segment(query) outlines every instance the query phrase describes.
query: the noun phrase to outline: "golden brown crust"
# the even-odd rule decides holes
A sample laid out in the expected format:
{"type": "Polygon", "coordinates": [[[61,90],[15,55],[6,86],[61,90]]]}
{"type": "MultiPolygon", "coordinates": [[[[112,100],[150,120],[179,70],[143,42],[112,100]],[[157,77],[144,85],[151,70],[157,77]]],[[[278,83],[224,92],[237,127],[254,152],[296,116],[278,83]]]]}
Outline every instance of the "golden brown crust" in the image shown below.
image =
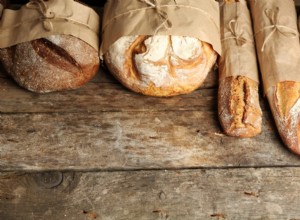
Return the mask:
{"type": "Polygon", "coordinates": [[[248,137],[252,137],[257,135],[261,132],[261,128],[262,114],[259,104],[258,83],[244,76],[240,76],[236,77],[232,76],[226,78],[220,82],[218,94],[218,105],[219,119],[224,131],[227,135],[244,138],[248,137]]]}
{"type": "MultiPolygon", "coordinates": [[[[122,69],[117,67],[114,63],[114,59],[109,52],[104,55],[105,61],[111,73],[126,87],[138,93],[151,96],[171,96],[189,93],[200,87],[217,58],[217,54],[209,44],[199,41],[200,46],[203,48],[203,54],[195,59],[187,60],[179,60],[179,62],[176,66],[172,64],[170,55],[166,60],[153,63],[156,66],[162,66],[164,65],[168,67],[168,75],[171,75],[172,80],[162,86],[157,86],[151,82],[147,83],[147,85],[143,85],[144,81],[136,66],[135,59],[136,55],[147,52],[145,42],[150,36],[138,36],[132,44],[128,47],[126,51],[121,51],[119,56],[125,56],[125,62],[122,69]],[[199,71],[199,72],[189,76],[188,79],[183,80],[174,72],[178,69],[192,70],[204,62],[207,67],[203,73],[199,71]]],[[[171,41],[171,36],[169,36],[169,41],[171,41]]]]}
{"type": "Polygon", "coordinates": [[[268,91],[267,96],[278,131],[283,141],[288,147],[293,152],[300,155],[300,82],[286,81],[284,82],[277,83],[276,87],[273,87],[268,91]]]}
{"type": "Polygon", "coordinates": [[[41,93],[73,89],[75,89],[85,84],[92,79],[99,69],[99,60],[97,51],[89,45],[81,40],[72,36],[62,35],[60,36],[51,36],[46,39],[40,39],[29,42],[19,44],[10,48],[0,49],[0,60],[8,73],[21,86],[31,91],[41,93]]]}

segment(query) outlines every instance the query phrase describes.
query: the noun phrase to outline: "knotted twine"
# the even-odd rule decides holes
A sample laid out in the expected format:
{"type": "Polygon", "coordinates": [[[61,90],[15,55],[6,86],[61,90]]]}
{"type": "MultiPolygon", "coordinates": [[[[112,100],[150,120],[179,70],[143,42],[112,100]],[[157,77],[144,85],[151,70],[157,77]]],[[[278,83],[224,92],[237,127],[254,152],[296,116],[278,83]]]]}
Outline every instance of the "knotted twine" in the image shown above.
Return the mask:
{"type": "Polygon", "coordinates": [[[300,68],[300,46],[297,29],[297,19],[294,1],[292,0],[250,0],[250,4],[251,8],[256,40],[257,53],[264,86],[264,93],[266,94],[270,91],[274,91],[270,88],[276,87],[278,83],[288,81],[300,82],[300,76],[299,72],[300,68]]]}
{"type": "Polygon", "coordinates": [[[287,26],[281,25],[280,26],[279,17],[279,7],[275,7],[274,9],[265,9],[264,14],[265,12],[266,17],[270,20],[271,25],[266,26],[261,29],[258,31],[257,31],[255,35],[257,35],[267,30],[272,30],[266,37],[262,45],[261,52],[264,52],[265,48],[269,41],[271,41],[272,37],[274,36],[276,32],[280,33],[282,35],[287,38],[294,38],[298,37],[298,30],[296,30],[287,26]]]}
{"type": "Polygon", "coordinates": [[[29,2],[18,10],[5,9],[1,20],[0,21],[0,48],[4,48],[28,41],[34,40],[52,35],[61,35],[59,34],[71,35],[85,41],[97,50],[99,50],[99,17],[96,12],[92,9],[73,0],[54,0],[50,1],[40,0],[30,0],[29,2]]]}
{"type": "MultiPolygon", "coordinates": [[[[163,10],[157,2],[157,0],[140,0],[140,1],[145,3],[151,8],[155,9],[155,10],[158,15],[162,20],[161,24],[158,26],[154,34],[155,36],[159,30],[164,27],[167,29],[173,28],[172,27],[172,23],[169,19],[169,17],[167,13],[163,10]]],[[[176,1],[174,0],[175,5],[177,5],[176,1]]]]}
{"type": "Polygon", "coordinates": [[[228,28],[232,36],[226,37],[221,41],[231,40],[229,39],[235,39],[238,46],[242,46],[246,44],[248,42],[253,42],[253,40],[249,39],[246,38],[245,35],[244,31],[241,29],[239,23],[237,19],[233,19],[229,22],[228,27],[228,28]]]}
{"type": "Polygon", "coordinates": [[[226,3],[220,5],[221,13],[221,22],[222,44],[222,55],[219,61],[219,80],[221,81],[228,77],[234,76],[235,77],[240,76],[244,76],[253,80],[259,83],[258,71],[256,59],[256,54],[254,42],[254,38],[252,28],[250,13],[245,1],[240,1],[242,2],[226,3]]]}
{"type": "MultiPolygon", "coordinates": [[[[44,27],[46,31],[52,31],[53,29],[53,24],[51,21],[51,19],[55,19],[56,15],[55,12],[51,11],[49,11],[48,6],[43,0],[29,0],[31,1],[27,3],[26,6],[29,9],[33,9],[38,11],[41,15],[41,19],[44,27]]],[[[68,18],[72,16],[73,15],[66,15],[65,18],[68,18]]]]}

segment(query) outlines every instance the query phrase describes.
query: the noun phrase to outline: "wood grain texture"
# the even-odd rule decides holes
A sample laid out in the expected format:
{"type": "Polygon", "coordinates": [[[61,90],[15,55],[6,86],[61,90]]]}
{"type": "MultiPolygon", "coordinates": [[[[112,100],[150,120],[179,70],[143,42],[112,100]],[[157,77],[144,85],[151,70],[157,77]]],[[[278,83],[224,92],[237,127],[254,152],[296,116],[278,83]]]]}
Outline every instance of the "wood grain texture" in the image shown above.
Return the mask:
{"type": "Polygon", "coordinates": [[[51,189],[42,186],[36,174],[1,173],[0,178],[0,218],[7,220],[23,219],[28,220],[44,219],[51,220],[63,219],[74,220],[87,220],[91,219],[108,220],[125,220],[129,219],[150,220],[168,220],[223,219],[238,220],[242,219],[261,220],[290,220],[300,219],[299,205],[300,201],[300,168],[295,168],[279,169],[247,169],[166,171],[118,172],[84,173],[63,173],[63,180],[60,185],[51,189]]]}
{"type": "Polygon", "coordinates": [[[300,158],[287,151],[280,140],[265,100],[260,100],[264,110],[262,134],[252,139],[238,139],[225,136],[222,132],[217,117],[217,73],[211,73],[201,89],[189,95],[164,99],[148,97],[132,93],[123,87],[110,75],[102,69],[92,81],[79,90],[43,95],[38,95],[19,88],[0,68],[0,220],[35,220],[40,219],[55,220],[59,219],[78,220],[125,220],[129,219],[150,220],[190,220],[201,219],[220,220],[224,219],[237,220],[245,219],[264,220],[300,220],[300,158]],[[28,171],[32,173],[11,172],[6,171],[28,171]],[[102,171],[100,172],[77,172],[79,171],[102,171]],[[43,173],[33,173],[35,171],[43,171],[43,173]],[[44,173],[51,170],[56,172],[44,173]]]}
{"type": "MultiPolygon", "coordinates": [[[[118,83],[107,73],[102,71],[96,76],[94,80],[78,90],[59,92],[48,94],[36,94],[25,90],[17,86],[15,82],[8,78],[4,78],[0,77],[0,112],[5,113],[12,113],[59,112],[82,112],[121,111],[146,111],[185,110],[211,109],[216,107],[216,103],[217,93],[215,89],[203,89],[196,91],[192,94],[170,98],[162,98],[148,97],[131,92],[118,83]]],[[[216,74],[212,73],[205,83],[203,88],[212,88],[216,83],[216,74]]]]}
{"type": "Polygon", "coordinates": [[[167,112],[107,112],[88,114],[83,113],[25,114],[0,114],[0,170],[4,171],[27,170],[114,170],[141,169],[165,169],[199,167],[230,167],[251,166],[255,167],[266,166],[300,166],[299,158],[286,150],[273,128],[275,128],[268,114],[265,113],[263,133],[255,138],[251,139],[238,139],[222,135],[215,112],[205,111],[169,111],[167,112]]]}
{"type": "Polygon", "coordinates": [[[198,90],[191,94],[183,96],[179,96],[171,98],[162,98],[148,97],[131,92],[119,84],[92,82],[80,89],[72,91],[66,91],[57,93],[45,94],[41,95],[26,91],[14,85],[14,83],[5,79],[0,79],[0,98],[1,102],[0,107],[0,112],[5,113],[36,113],[41,112],[45,113],[64,112],[95,112],[112,111],[116,112],[131,111],[156,111],[177,110],[216,109],[216,90],[212,89],[198,90]]]}
{"type": "Polygon", "coordinates": [[[113,170],[144,169],[167,169],[197,167],[284,166],[300,166],[300,159],[288,152],[279,139],[268,109],[265,105],[263,134],[253,139],[238,139],[227,137],[222,133],[217,117],[217,103],[216,74],[213,72],[203,88],[191,94],[169,98],[160,98],[148,97],[131,92],[119,84],[105,71],[101,71],[94,80],[82,88],[74,91],[61,92],[42,95],[32,93],[20,88],[10,79],[6,77],[0,77],[0,170],[7,171],[24,170],[28,171],[47,170],[113,170]]]}
{"type": "Polygon", "coordinates": [[[227,137],[222,133],[217,116],[217,88],[201,89],[189,95],[167,98],[160,98],[146,97],[127,90],[108,76],[100,74],[97,79],[81,89],[72,91],[40,95],[25,91],[17,86],[8,78],[0,78],[0,170],[5,171],[89,170],[113,170],[172,169],[206,167],[241,167],[282,166],[300,166],[300,158],[287,151],[279,138],[267,107],[264,108],[264,125],[262,134],[252,139],[239,139],[227,137]]]}

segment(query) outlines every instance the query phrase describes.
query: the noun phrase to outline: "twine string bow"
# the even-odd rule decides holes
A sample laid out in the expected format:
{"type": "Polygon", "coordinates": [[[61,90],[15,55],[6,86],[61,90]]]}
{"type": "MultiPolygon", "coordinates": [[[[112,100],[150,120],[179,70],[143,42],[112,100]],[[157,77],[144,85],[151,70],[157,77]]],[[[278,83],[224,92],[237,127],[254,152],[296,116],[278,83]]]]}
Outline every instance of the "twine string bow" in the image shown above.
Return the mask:
{"type": "MultiPolygon", "coordinates": [[[[168,13],[164,11],[161,7],[157,2],[157,0],[139,0],[144,3],[145,3],[151,8],[155,9],[156,12],[159,16],[162,21],[162,22],[157,28],[154,35],[156,35],[159,30],[164,27],[165,28],[168,30],[172,28],[172,23],[169,18],[168,13]]],[[[174,0],[174,1],[176,5],[176,1],[174,0]]]]}
{"type": "Polygon", "coordinates": [[[43,27],[48,31],[52,31],[53,29],[53,25],[51,21],[50,20],[54,18],[55,18],[55,13],[51,11],[48,10],[48,7],[44,0],[29,0],[31,1],[26,4],[26,7],[30,9],[34,9],[38,11],[41,15],[43,21],[43,27]]]}
{"type": "Polygon", "coordinates": [[[229,29],[230,32],[232,36],[230,37],[225,38],[224,40],[231,39],[235,39],[238,46],[242,46],[248,42],[247,38],[244,37],[244,33],[241,29],[237,20],[234,19],[230,21],[228,25],[229,29]]]}
{"type": "Polygon", "coordinates": [[[271,23],[271,25],[265,27],[260,30],[255,34],[257,34],[265,30],[272,30],[265,39],[262,46],[261,51],[262,52],[264,52],[266,46],[268,42],[269,42],[276,32],[277,32],[288,38],[296,38],[298,35],[298,31],[294,29],[287,26],[281,25],[279,23],[279,7],[274,8],[276,9],[267,9],[265,10],[265,14],[269,19],[271,23]]]}

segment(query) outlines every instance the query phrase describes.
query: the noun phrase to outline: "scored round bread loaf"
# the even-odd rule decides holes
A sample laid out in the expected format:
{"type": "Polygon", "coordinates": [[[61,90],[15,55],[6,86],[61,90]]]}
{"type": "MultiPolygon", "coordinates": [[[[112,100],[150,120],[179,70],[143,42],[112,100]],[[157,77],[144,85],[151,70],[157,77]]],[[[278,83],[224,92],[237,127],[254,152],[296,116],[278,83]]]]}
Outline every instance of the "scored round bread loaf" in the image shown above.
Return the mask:
{"type": "Polygon", "coordinates": [[[67,35],[53,35],[48,37],[19,44],[8,48],[0,49],[0,60],[8,73],[19,85],[33,92],[43,93],[64,90],[75,89],[85,84],[92,79],[99,69],[99,60],[98,53],[95,49],[85,42],[75,37],[67,35]]]}
{"type": "Polygon", "coordinates": [[[126,36],[121,38],[112,45],[104,56],[104,59],[111,73],[126,87],[136,92],[152,96],[171,96],[189,93],[200,87],[209,72],[215,63],[217,58],[217,54],[213,49],[211,45],[195,38],[176,36],[126,36]]]}

